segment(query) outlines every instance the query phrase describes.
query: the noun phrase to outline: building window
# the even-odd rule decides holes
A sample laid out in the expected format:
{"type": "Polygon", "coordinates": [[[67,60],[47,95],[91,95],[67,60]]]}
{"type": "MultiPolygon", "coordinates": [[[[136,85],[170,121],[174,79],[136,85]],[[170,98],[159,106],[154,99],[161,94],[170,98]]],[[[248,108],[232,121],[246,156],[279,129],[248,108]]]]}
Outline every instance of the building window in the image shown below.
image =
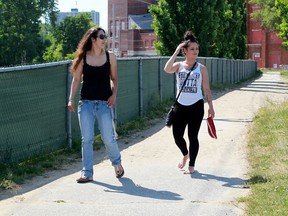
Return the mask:
{"type": "Polygon", "coordinates": [[[262,34],[261,30],[252,30],[251,34],[252,38],[252,39],[251,43],[254,44],[261,44],[262,38],[262,34]]]}
{"type": "Polygon", "coordinates": [[[120,25],[119,21],[116,21],[116,27],[115,31],[116,29],[115,36],[117,39],[119,37],[120,29],[120,25]]]}
{"type": "Polygon", "coordinates": [[[149,41],[147,40],[145,40],[145,48],[149,48],[149,41]]]}
{"type": "Polygon", "coordinates": [[[254,52],[253,55],[253,59],[258,58],[260,58],[260,53],[258,52],[254,52]]]}
{"type": "Polygon", "coordinates": [[[259,10],[261,10],[261,7],[257,6],[252,6],[252,10],[253,12],[259,10]]]}
{"type": "Polygon", "coordinates": [[[110,36],[111,38],[113,36],[114,38],[113,31],[114,26],[112,20],[110,23],[110,36]]]}
{"type": "Polygon", "coordinates": [[[153,40],[152,40],[151,44],[151,48],[154,48],[154,43],[157,41],[153,40]]]}
{"type": "Polygon", "coordinates": [[[277,36],[275,32],[271,32],[270,35],[270,43],[273,44],[281,44],[282,43],[282,39],[278,37],[277,36]]]}

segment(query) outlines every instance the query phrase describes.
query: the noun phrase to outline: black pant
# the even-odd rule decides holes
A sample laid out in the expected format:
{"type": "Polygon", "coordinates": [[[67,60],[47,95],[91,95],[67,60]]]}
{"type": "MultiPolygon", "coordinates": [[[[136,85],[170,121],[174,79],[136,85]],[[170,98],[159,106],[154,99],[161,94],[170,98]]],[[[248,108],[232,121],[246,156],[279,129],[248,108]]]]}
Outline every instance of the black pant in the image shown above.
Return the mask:
{"type": "Polygon", "coordinates": [[[188,154],[187,144],[184,138],[184,134],[186,126],[188,125],[189,150],[189,158],[190,156],[189,166],[195,166],[195,161],[199,150],[199,146],[198,135],[204,114],[204,103],[203,98],[194,104],[189,106],[184,106],[178,103],[176,104],[175,109],[175,117],[173,120],[172,129],[173,127],[173,134],[176,145],[178,146],[184,156],[188,154]]]}

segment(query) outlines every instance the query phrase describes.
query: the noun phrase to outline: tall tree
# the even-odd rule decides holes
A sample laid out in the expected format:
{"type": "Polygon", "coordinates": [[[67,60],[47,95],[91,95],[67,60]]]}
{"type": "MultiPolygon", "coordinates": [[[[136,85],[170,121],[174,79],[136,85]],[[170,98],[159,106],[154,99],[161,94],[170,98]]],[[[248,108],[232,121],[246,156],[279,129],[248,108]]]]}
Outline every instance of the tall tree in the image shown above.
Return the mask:
{"type": "Polygon", "coordinates": [[[246,37],[247,33],[246,28],[246,6],[244,0],[228,0],[226,3],[225,8],[222,19],[224,28],[221,32],[224,37],[222,39],[222,48],[223,46],[222,52],[219,53],[219,57],[221,57],[241,59],[246,57],[246,37]]]}
{"type": "Polygon", "coordinates": [[[284,48],[288,49],[288,1],[286,0],[250,0],[249,2],[250,4],[254,4],[260,7],[262,9],[254,11],[251,16],[256,20],[260,22],[263,27],[267,29],[272,31],[276,31],[278,36],[283,39],[283,43],[282,44],[284,48]]]}
{"type": "Polygon", "coordinates": [[[276,0],[275,2],[277,9],[277,14],[281,21],[279,25],[278,32],[279,30],[279,32],[278,36],[282,38],[283,40],[282,46],[288,49],[288,4],[287,0],[276,0]]]}
{"type": "Polygon", "coordinates": [[[47,61],[57,61],[65,59],[68,56],[74,56],[70,54],[72,54],[76,51],[78,44],[80,40],[83,36],[86,31],[94,25],[92,21],[89,13],[82,13],[74,17],[70,16],[65,18],[64,21],[54,27],[52,34],[48,35],[51,42],[51,46],[47,48],[43,58],[47,61]]]}
{"type": "Polygon", "coordinates": [[[257,21],[261,22],[262,26],[267,29],[272,30],[277,30],[278,27],[277,26],[280,21],[279,17],[277,15],[277,9],[275,5],[275,0],[250,0],[249,2],[250,4],[254,4],[260,7],[262,9],[260,10],[255,10],[251,15],[252,19],[254,19],[257,21]]]}
{"type": "Polygon", "coordinates": [[[183,39],[183,34],[188,30],[192,30],[197,37],[200,44],[200,56],[206,56],[243,58],[245,55],[242,50],[245,50],[245,37],[243,34],[243,25],[245,25],[244,13],[243,15],[244,8],[237,9],[238,6],[244,7],[243,0],[238,0],[234,1],[230,0],[195,0],[191,1],[183,0],[159,0],[157,5],[151,5],[149,9],[153,17],[153,21],[152,26],[159,41],[156,42],[155,47],[160,55],[171,55],[174,51],[176,47],[183,39]],[[241,51],[237,50],[233,42],[240,38],[234,35],[241,35],[241,39],[237,46],[241,46],[241,51]],[[229,29],[229,37],[227,37],[227,32],[229,29]]]}
{"type": "Polygon", "coordinates": [[[183,39],[184,33],[188,30],[192,30],[198,38],[201,44],[200,55],[205,56],[212,55],[213,50],[211,48],[213,45],[213,40],[215,39],[217,32],[216,33],[217,26],[219,27],[218,22],[217,24],[213,15],[214,11],[213,9],[217,1],[213,0],[196,0],[192,1],[182,0],[174,1],[176,0],[159,0],[157,5],[150,5],[150,12],[154,18],[152,26],[156,35],[159,39],[155,46],[161,55],[170,55],[174,51],[176,47],[183,39]],[[213,25],[217,25],[214,28],[213,25]]]}
{"type": "MultiPolygon", "coordinates": [[[[39,52],[38,48],[39,48],[42,42],[41,37],[39,34],[40,26],[40,20],[41,16],[50,10],[54,11],[53,10],[55,1],[35,0],[0,0],[0,42],[1,46],[0,53],[0,66],[6,66],[20,64],[30,63],[38,56],[39,52]]],[[[52,20],[55,14],[50,16],[52,20]]]]}

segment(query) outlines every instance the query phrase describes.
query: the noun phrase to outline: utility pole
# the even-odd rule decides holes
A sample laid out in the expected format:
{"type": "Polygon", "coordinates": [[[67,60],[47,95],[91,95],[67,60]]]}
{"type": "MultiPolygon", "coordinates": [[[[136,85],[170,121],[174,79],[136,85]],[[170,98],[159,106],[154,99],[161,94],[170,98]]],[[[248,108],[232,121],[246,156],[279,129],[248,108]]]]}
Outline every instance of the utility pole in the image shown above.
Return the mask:
{"type": "Polygon", "coordinates": [[[112,31],[112,51],[114,54],[115,46],[115,5],[113,2],[112,9],[112,24],[113,26],[112,31]]]}
{"type": "Polygon", "coordinates": [[[118,28],[118,42],[119,40],[118,45],[118,56],[121,57],[121,17],[119,17],[118,28]]]}

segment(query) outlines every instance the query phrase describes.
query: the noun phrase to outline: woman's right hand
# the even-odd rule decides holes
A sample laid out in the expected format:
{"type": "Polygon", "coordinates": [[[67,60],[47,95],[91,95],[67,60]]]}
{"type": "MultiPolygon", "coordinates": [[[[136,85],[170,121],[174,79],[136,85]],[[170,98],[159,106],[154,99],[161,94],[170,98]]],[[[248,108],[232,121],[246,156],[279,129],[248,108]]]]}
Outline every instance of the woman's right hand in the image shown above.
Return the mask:
{"type": "Polygon", "coordinates": [[[68,105],[68,110],[71,112],[75,112],[74,103],[74,101],[73,100],[69,100],[68,105]]]}
{"type": "Polygon", "coordinates": [[[179,44],[176,49],[175,52],[177,52],[177,56],[178,55],[185,44],[185,42],[183,42],[179,44]]]}
{"type": "Polygon", "coordinates": [[[178,54],[179,54],[181,50],[185,44],[185,42],[183,42],[179,44],[176,49],[172,56],[171,56],[165,65],[164,70],[165,72],[170,73],[175,73],[173,72],[178,71],[179,65],[179,63],[174,61],[176,60],[178,54]]]}

